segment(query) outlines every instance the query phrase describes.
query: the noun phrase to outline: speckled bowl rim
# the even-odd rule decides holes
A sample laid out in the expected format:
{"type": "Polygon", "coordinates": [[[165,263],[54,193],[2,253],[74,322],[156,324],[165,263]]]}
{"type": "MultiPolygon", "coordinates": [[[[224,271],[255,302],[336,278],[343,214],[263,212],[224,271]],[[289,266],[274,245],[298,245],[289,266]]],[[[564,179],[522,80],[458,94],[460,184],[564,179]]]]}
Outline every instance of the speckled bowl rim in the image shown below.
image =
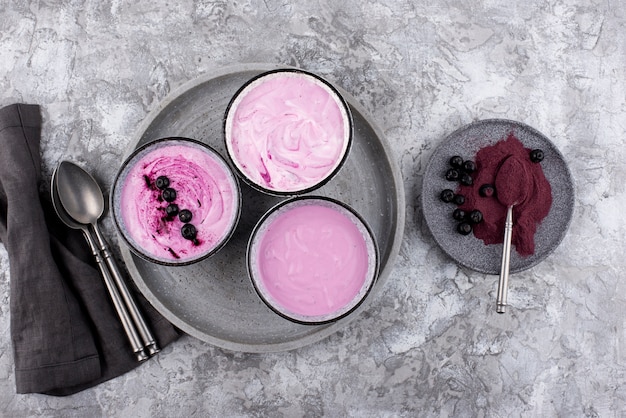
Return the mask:
{"type": "Polygon", "coordinates": [[[133,253],[147,261],[157,264],[167,266],[187,266],[201,261],[215,254],[226,245],[236,229],[241,213],[242,200],[240,187],[237,176],[233,172],[226,159],[216,150],[211,146],[195,139],[182,137],[163,137],[151,141],[139,147],[127,157],[126,157],[118,170],[113,182],[110,195],[110,206],[114,223],[120,235],[133,253]],[[157,148],[160,144],[168,142],[175,143],[186,143],[201,148],[221,162],[224,166],[232,179],[235,186],[236,201],[236,212],[232,222],[226,234],[219,243],[210,250],[196,257],[187,259],[177,262],[154,258],[142,250],[138,244],[127,234],[120,216],[118,202],[122,188],[121,182],[127,177],[121,178],[124,173],[128,174],[128,168],[135,158],[142,154],[149,152],[151,148],[157,148]]]}
{"type": "Polygon", "coordinates": [[[266,71],[251,78],[238,89],[228,104],[223,119],[223,138],[228,157],[229,158],[236,173],[245,183],[259,191],[275,196],[291,197],[306,194],[320,188],[326,184],[339,173],[350,153],[353,141],[354,133],[354,126],[353,119],[350,107],[344,97],[334,85],[317,74],[297,68],[289,68],[285,67],[266,71]],[[258,81],[264,78],[281,73],[291,73],[302,74],[318,81],[328,88],[336,97],[346,117],[348,126],[347,141],[345,148],[342,155],[334,169],[327,174],[319,181],[303,189],[291,190],[283,190],[271,189],[259,184],[251,179],[240,167],[237,158],[232,154],[229,139],[227,134],[228,130],[228,124],[232,114],[231,110],[241,94],[258,81]]]}
{"type": "Polygon", "coordinates": [[[470,158],[468,150],[475,154],[481,148],[505,138],[499,136],[473,141],[469,141],[465,136],[468,132],[492,129],[497,129],[507,132],[515,131],[523,134],[518,137],[525,147],[538,148],[540,144],[545,154],[545,163],[554,162],[554,167],[546,166],[542,167],[553,190],[553,201],[549,214],[538,227],[535,238],[545,239],[545,245],[529,257],[521,257],[513,250],[511,256],[511,273],[517,273],[533,267],[545,259],[559,246],[566,234],[572,219],[575,201],[573,179],[564,157],[558,149],[547,137],[537,130],[521,122],[505,119],[486,119],[473,122],[450,133],[434,151],[426,167],[422,181],[421,202],[421,209],[427,228],[437,244],[446,254],[463,267],[486,274],[499,274],[502,249],[502,244],[486,245],[472,234],[462,237],[449,229],[442,232],[442,226],[451,223],[451,216],[448,212],[449,207],[439,199],[439,194],[443,188],[449,188],[449,182],[443,178],[444,168],[451,156],[458,154],[465,158],[470,158]],[[464,239],[468,244],[465,248],[461,248],[450,240],[464,239]],[[563,180],[558,184],[554,185],[555,179],[563,180]],[[533,144],[525,143],[529,139],[533,144]],[[546,225],[550,221],[555,225],[546,225]],[[434,190],[436,184],[441,185],[434,190]],[[555,189],[559,193],[555,197],[555,189]]]}
{"type": "Polygon", "coordinates": [[[380,259],[379,250],[375,236],[366,220],[353,208],[349,205],[336,199],[323,196],[308,195],[291,198],[278,203],[267,211],[260,219],[254,227],[248,242],[246,253],[246,260],[249,278],[251,283],[260,299],[273,311],[284,318],[297,323],[307,325],[321,325],[337,321],[353,312],[363,303],[370,293],[378,278],[380,259]],[[272,221],[278,213],[291,207],[298,207],[308,204],[316,203],[336,208],[343,214],[349,214],[359,230],[364,232],[367,247],[372,250],[369,256],[373,256],[373,263],[368,268],[368,277],[359,291],[360,297],[355,302],[354,298],[348,305],[348,309],[343,308],[333,315],[329,314],[325,315],[309,316],[293,313],[286,309],[281,309],[278,304],[271,300],[271,295],[266,295],[264,287],[256,276],[252,258],[254,247],[258,242],[258,235],[268,221],[272,221]]]}

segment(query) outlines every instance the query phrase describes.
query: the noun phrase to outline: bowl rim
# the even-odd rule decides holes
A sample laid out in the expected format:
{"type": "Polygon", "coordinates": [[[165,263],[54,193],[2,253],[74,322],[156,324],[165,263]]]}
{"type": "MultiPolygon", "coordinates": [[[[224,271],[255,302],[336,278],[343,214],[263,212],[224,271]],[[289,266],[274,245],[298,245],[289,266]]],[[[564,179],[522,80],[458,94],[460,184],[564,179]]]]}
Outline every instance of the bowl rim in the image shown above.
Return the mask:
{"type": "Polygon", "coordinates": [[[223,248],[233,235],[236,229],[240,219],[242,208],[242,198],[241,188],[238,179],[227,160],[212,146],[196,139],[178,136],[169,136],[155,139],[143,144],[126,157],[118,169],[113,182],[110,195],[109,202],[115,226],[130,250],[138,256],[150,262],[161,265],[168,266],[187,266],[204,260],[213,255],[223,248]],[[233,218],[233,221],[227,233],[220,242],[209,251],[197,257],[178,262],[168,261],[157,259],[147,254],[127,236],[119,218],[121,216],[115,203],[116,196],[120,193],[123,188],[121,184],[122,174],[134,158],[141,153],[150,148],[155,147],[164,142],[169,142],[188,143],[202,148],[207,152],[223,163],[233,180],[235,186],[236,200],[236,212],[233,218]]]}
{"type": "Polygon", "coordinates": [[[347,101],[340,92],[331,82],[312,72],[298,68],[290,68],[286,67],[268,70],[254,76],[248,80],[234,93],[227,106],[223,118],[222,135],[227,154],[237,175],[249,186],[261,192],[274,196],[290,197],[302,195],[313,191],[323,186],[336,176],[344,165],[347,159],[353,144],[354,132],[354,125],[352,113],[347,101]],[[347,120],[348,129],[347,142],[344,152],[335,168],[319,181],[303,189],[291,190],[280,190],[267,188],[255,182],[247,176],[239,166],[238,161],[232,154],[227,135],[227,127],[231,117],[231,111],[238,97],[255,82],[260,79],[270,76],[278,73],[298,73],[312,78],[320,82],[330,90],[334,94],[345,113],[347,120]]]}
{"type": "MultiPolygon", "coordinates": [[[[330,197],[315,195],[307,195],[303,196],[297,196],[281,201],[266,211],[253,228],[249,238],[246,250],[246,264],[248,273],[248,277],[256,293],[263,303],[274,312],[284,318],[295,323],[306,325],[320,325],[332,323],[347,316],[353,312],[367,299],[378,279],[380,272],[380,252],[376,238],[370,226],[364,218],[353,208],[349,205],[339,200],[330,197]],[[374,261],[370,276],[366,278],[367,287],[358,301],[346,311],[338,315],[329,317],[328,319],[320,320],[315,319],[309,320],[303,319],[305,315],[296,315],[292,316],[287,313],[276,308],[264,295],[261,291],[255,277],[251,259],[252,252],[255,240],[261,228],[269,218],[283,208],[306,200],[313,201],[319,201],[336,206],[354,216],[364,229],[373,249],[373,255],[374,261]]],[[[318,318],[322,315],[317,315],[310,318],[318,318]]],[[[359,293],[363,288],[362,286],[359,293]]]]}

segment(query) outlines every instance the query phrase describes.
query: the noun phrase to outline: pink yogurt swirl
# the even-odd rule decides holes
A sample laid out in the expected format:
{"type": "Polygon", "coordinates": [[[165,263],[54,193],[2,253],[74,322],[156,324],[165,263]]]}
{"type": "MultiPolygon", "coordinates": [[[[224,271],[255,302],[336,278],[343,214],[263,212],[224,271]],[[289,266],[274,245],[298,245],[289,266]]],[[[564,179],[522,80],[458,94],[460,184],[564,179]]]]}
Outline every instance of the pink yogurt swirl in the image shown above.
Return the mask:
{"type": "Polygon", "coordinates": [[[180,263],[202,257],[222,243],[229,235],[237,219],[239,205],[238,188],[236,181],[225,162],[206,148],[189,141],[168,141],[159,143],[134,162],[123,182],[120,198],[120,210],[124,228],[131,241],[144,253],[159,261],[180,263]],[[154,184],[158,176],[167,176],[170,182],[170,187],[176,190],[177,196],[174,202],[181,209],[189,209],[193,217],[191,221],[197,231],[197,241],[192,241],[184,238],[181,233],[182,223],[177,216],[168,218],[165,210],[169,203],[162,199],[161,192],[154,184]]]}
{"type": "Polygon", "coordinates": [[[365,228],[356,217],[340,206],[323,201],[305,200],[280,209],[268,218],[253,240],[250,258],[252,275],[261,294],[274,308],[292,318],[303,320],[335,317],[348,311],[359,303],[374,279],[376,258],[374,245],[365,228]]]}
{"type": "Polygon", "coordinates": [[[281,71],[267,74],[253,81],[233,100],[227,115],[225,129],[227,149],[237,168],[253,183],[267,190],[279,192],[296,192],[312,188],[333,174],[341,163],[349,147],[351,135],[350,117],[344,103],[335,91],[316,77],[300,71],[281,71]]]}

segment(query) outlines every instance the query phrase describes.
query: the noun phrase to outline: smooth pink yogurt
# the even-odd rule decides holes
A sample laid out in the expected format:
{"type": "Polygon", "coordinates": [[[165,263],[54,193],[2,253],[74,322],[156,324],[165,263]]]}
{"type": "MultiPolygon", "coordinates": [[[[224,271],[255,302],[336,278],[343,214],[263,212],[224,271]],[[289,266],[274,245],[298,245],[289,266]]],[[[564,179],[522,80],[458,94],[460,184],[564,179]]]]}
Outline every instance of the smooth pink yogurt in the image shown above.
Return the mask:
{"type": "Polygon", "coordinates": [[[223,243],[229,236],[238,218],[239,210],[239,189],[233,174],[223,159],[208,147],[191,141],[181,140],[168,140],[154,144],[131,160],[128,171],[122,181],[119,193],[118,211],[122,221],[121,228],[133,246],[142,253],[160,262],[173,263],[184,263],[201,258],[223,243]],[[181,209],[191,210],[193,217],[190,223],[197,229],[197,240],[185,239],[180,232],[183,225],[178,216],[168,217],[164,209],[170,204],[162,199],[161,192],[154,183],[159,176],[169,177],[170,185],[178,193],[174,202],[181,209]]]}
{"type": "Polygon", "coordinates": [[[246,179],[265,190],[281,193],[299,192],[317,186],[335,173],[348,151],[351,139],[351,118],[344,102],[336,91],[317,77],[301,71],[280,71],[268,73],[252,81],[233,99],[226,116],[225,133],[227,149],[235,165],[246,179]]]}
{"type": "Polygon", "coordinates": [[[264,300],[274,309],[287,317],[305,322],[322,322],[334,319],[350,311],[363,299],[376,276],[376,252],[373,241],[366,228],[356,216],[340,205],[326,200],[306,199],[290,203],[271,214],[255,234],[251,246],[249,263],[255,286],[264,300]]]}

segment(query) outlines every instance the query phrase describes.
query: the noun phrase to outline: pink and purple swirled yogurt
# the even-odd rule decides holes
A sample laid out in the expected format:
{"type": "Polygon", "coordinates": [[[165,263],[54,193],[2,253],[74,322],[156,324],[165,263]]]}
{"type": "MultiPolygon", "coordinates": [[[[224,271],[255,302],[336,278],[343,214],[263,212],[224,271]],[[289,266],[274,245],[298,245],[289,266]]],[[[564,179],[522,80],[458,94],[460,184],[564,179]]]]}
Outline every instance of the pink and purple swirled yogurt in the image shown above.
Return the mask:
{"type": "Polygon", "coordinates": [[[222,157],[210,147],[197,141],[181,138],[170,138],[156,141],[138,150],[127,160],[116,180],[113,191],[113,211],[118,227],[133,250],[146,258],[161,264],[184,265],[204,258],[218,250],[229,238],[237,222],[240,211],[240,200],[239,187],[234,175],[222,157]]]}
{"type": "Polygon", "coordinates": [[[352,209],[334,200],[327,198],[307,196],[279,204],[260,222],[252,236],[248,251],[248,263],[250,275],[255,288],[263,301],[276,312],[291,320],[302,323],[323,323],[335,320],[350,313],[362,302],[375,280],[377,272],[378,257],[374,239],[368,228],[352,209]]]}
{"type": "Polygon", "coordinates": [[[225,121],[225,136],[227,151],[240,175],[249,183],[260,190],[274,194],[296,194],[312,190],[325,182],[338,171],[346,157],[352,141],[352,120],[348,106],[338,92],[328,83],[315,75],[299,70],[277,70],[265,73],[251,80],[235,95],[228,108],[225,121]]]}

